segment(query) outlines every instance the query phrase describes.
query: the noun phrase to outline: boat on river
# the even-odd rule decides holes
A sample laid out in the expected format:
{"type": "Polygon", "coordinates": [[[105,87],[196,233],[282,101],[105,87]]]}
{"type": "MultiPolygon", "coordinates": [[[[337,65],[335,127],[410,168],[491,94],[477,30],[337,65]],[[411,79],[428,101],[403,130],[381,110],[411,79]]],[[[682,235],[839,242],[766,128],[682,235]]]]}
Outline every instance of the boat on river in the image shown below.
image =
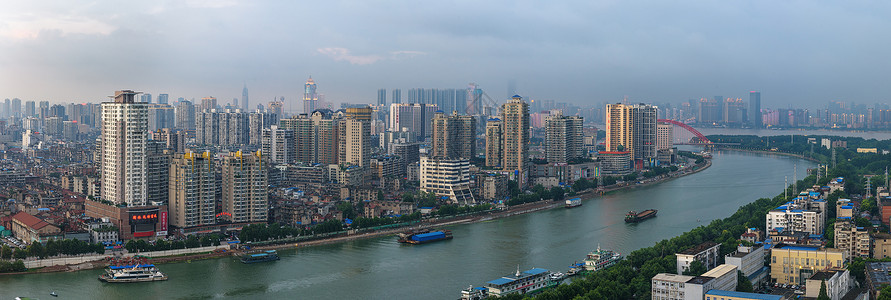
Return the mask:
{"type": "Polygon", "coordinates": [[[587,255],[584,261],[584,266],[586,271],[599,271],[612,266],[616,263],[622,259],[622,255],[617,252],[611,250],[603,249],[602,250],[599,245],[596,251],[593,251],[587,255]]]}
{"type": "Polygon", "coordinates": [[[569,199],[565,201],[565,208],[571,208],[578,207],[582,205],[582,201],[581,198],[572,198],[574,199],[569,199]]]}
{"type": "Polygon", "coordinates": [[[168,276],[160,271],[152,264],[138,264],[134,265],[109,266],[102,275],[99,276],[99,280],[111,283],[125,283],[142,282],[167,280],[168,276]]]}
{"type": "Polygon", "coordinates": [[[626,214],[625,219],[625,223],[636,223],[656,216],[658,210],[654,209],[648,209],[641,212],[630,211],[626,214]]]}
{"type": "Polygon", "coordinates": [[[554,286],[559,283],[551,279],[553,274],[548,270],[540,268],[535,268],[521,272],[518,268],[516,273],[504,276],[500,278],[487,282],[485,287],[472,287],[462,290],[461,300],[476,300],[485,299],[491,297],[501,297],[510,294],[519,294],[523,295],[537,292],[544,288],[554,286]]]}
{"type": "Polygon", "coordinates": [[[448,240],[453,238],[452,234],[450,230],[440,230],[436,231],[422,230],[417,230],[413,231],[405,232],[399,234],[398,242],[402,243],[415,244],[423,244],[438,241],[444,240],[448,240]]]}
{"type": "Polygon", "coordinates": [[[246,264],[264,262],[279,260],[280,259],[276,251],[277,250],[268,250],[266,251],[260,252],[246,253],[241,256],[241,262],[246,264]]]}

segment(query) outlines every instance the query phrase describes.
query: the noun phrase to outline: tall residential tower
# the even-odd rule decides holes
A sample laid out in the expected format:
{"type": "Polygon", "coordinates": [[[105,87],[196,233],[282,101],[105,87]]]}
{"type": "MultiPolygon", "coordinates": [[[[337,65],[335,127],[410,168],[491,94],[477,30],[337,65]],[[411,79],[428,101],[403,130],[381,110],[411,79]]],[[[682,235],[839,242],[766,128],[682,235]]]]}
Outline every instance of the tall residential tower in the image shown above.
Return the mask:
{"type": "Polygon", "coordinates": [[[114,102],[105,102],[101,104],[102,109],[101,184],[101,199],[117,204],[125,204],[129,206],[141,206],[147,204],[147,169],[146,152],[148,128],[148,122],[147,103],[136,102],[136,97],[138,93],[131,90],[115,91],[114,102]]]}

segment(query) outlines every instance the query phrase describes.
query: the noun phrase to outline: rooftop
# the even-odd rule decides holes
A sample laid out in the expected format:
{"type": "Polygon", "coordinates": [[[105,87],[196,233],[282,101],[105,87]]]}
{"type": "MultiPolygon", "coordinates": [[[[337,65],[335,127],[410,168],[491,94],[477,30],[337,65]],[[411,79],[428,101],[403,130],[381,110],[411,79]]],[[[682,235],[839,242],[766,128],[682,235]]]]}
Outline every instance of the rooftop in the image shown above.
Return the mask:
{"type": "Polygon", "coordinates": [[[700,284],[700,285],[710,281],[714,279],[714,277],[702,276],[696,276],[694,277],[686,282],[686,283],[691,284],[700,284]]]}
{"type": "Polygon", "coordinates": [[[891,275],[888,274],[891,273],[891,262],[874,262],[870,263],[866,263],[865,270],[867,274],[867,278],[872,282],[874,286],[878,286],[884,284],[891,284],[891,275]]]}
{"type": "Polygon", "coordinates": [[[810,280],[816,280],[820,281],[824,280],[828,280],[834,276],[836,272],[834,271],[820,271],[811,276],[810,280]]]}
{"type": "Polygon", "coordinates": [[[679,275],[671,273],[659,273],[652,278],[652,280],[656,280],[672,282],[686,282],[694,278],[693,276],[683,275],[679,275]]]}
{"type": "Polygon", "coordinates": [[[732,291],[716,290],[715,289],[707,291],[706,295],[714,296],[735,297],[748,299],[771,300],[779,300],[783,297],[779,295],[773,295],[752,293],[732,291]]]}
{"type": "Polygon", "coordinates": [[[732,272],[736,272],[737,267],[733,265],[726,264],[722,264],[710,270],[702,275],[702,276],[709,277],[716,277],[714,278],[720,277],[727,274],[728,273],[732,272]]]}
{"type": "Polygon", "coordinates": [[[720,245],[714,242],[709,241],[698,245],[691,248],[689,248],[679,253],[680,254],[690,255],[694,255],[709,249],[710,248],[715,247],[720,245]]]}

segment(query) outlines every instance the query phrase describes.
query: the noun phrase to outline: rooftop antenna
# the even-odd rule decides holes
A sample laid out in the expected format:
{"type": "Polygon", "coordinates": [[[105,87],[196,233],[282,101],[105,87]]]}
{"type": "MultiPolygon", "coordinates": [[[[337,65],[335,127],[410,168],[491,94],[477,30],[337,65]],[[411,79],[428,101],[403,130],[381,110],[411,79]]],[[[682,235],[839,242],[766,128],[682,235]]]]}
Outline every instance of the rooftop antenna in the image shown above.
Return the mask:
{"type": "Polygon", "coordinates": [[[784,176],[785,183],[784,190],[784,198],[787,199],[788,199],[788,176],[784,176]]]}

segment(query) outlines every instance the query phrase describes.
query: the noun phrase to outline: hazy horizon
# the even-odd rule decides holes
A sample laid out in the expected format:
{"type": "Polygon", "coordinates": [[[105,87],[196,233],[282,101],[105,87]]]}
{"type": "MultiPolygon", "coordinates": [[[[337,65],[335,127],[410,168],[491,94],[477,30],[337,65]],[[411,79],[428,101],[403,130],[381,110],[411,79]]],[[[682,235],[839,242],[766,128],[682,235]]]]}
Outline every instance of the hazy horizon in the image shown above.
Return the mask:
{"type": "Polygon", "coordinates": [[[215,96],[221,104],[240,98],[244,83],[250,90],[251,107],[284,95],[288,111],[299,111],[304,81],[311,75],[329,102],[375,103],[377,88],[403,89],[403,100],[409,88],[463,88],[473,81],[497,101],[507,98],[510,85],[523,97],[585,105],[620,101],[627,96],[630,102],[673,103],[717,95],[748,100],[748,90],[762,91],[762,108],[798,107],[818,108],[833,100],[865,104],[886,103],[891,87],[884,83],[883,71],[891,65],[883,53],[890,42],[887,38],[889,3],[740,2],[576,1],[555,3],[521,2],[427,2],[395,1],[375,2],[325,1],[302,3],[254,1],[194,1],[127,3],[100,1],[89,3],[15,1],[6,3],[0,19],[0,98],[58,102],[102,102],[117,89],[132,89],[156,95],[167,92],[171,100],[215,96]]]}

